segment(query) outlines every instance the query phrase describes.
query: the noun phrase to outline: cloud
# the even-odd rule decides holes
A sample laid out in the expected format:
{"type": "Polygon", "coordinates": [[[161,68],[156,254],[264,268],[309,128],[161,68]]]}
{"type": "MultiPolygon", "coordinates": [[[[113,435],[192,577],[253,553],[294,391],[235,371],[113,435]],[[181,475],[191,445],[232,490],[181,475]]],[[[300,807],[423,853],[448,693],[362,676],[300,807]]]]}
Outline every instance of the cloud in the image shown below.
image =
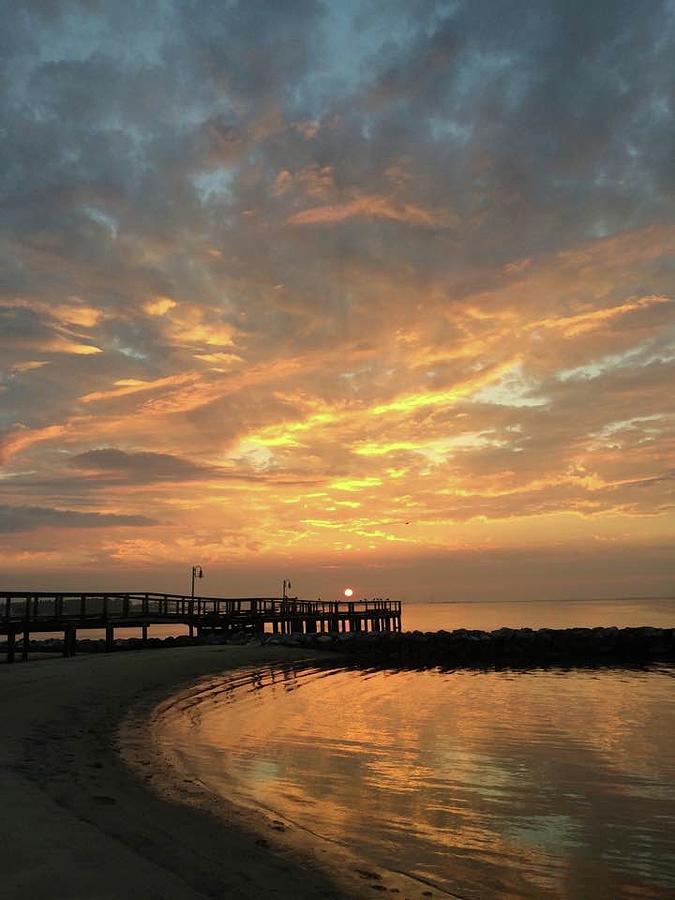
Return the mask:
{"type": "MultiPolygon", "coordinates": [[[[132,524],[121,540],[89,525],[49,538],[64,564],[130,565],[135,558],[239,560],[247,566],[264,555],[313,567],[439,554],[454,546],[541,549],[615,541],[638,550],[675,535],[671,472],[675,435],[671,406],[675,362],[672,97],[675,18],[671,2],[656,0],[646,17],[636,3],[576,4],[514,2],[495,12],[488,0],[436,2],[290,0],[261,12],[252,3],[70,3],[14,5],[3,19],[0,184],[3,193],[0,297],[3,499],[9,507],[156,519],[151,541],[132,524]]],[[[12,539],[27,571],[43,547],[28,531],[12,539]]]]}
{"type": "Polygon", "coordinates": [[[27,351],[33,350],[40,353],[82,355],[91,355],[101,353],[101,348],[90,343],[85,343],[81,336],[67,326],[74,324],[79,312],[83,320],[92,321],[89,310],[80,310],[76,313],[70,310],[57,309],[49,312],[41,304],[29,304],[22,302],[16,302],[11,305],[0,305],[0,320],[6,341],[14,351],[18,350],[27,351]]]}
{"type": "Polygon", "coordinates": [[[156,525],[156,521],[145,516],[90,512],[82,512],[74,510],[34,506],[13,506],[1,505],[0,510],[0,533],[9,534],[33,531],[43,528],[72,529],[108,528],[113,527],[144,527],[156,525]]]}
{"type": "Polygon", "coordinates": [[[216,468],[194,463],[186,459],[169,454],[145,451],[130,453],[115,448],[109,447],[87,451],[76,455],[69,460],[69,465],[84,472],[116,476],[124,480],[148,483],[156,481],[182,481],[201,480],[218,473],[216,468]]]}
{"type": "Polygon", "coordinates": [[[347,202],[309,208],[291,215],[287,220],[290,225],[331,224],[341,222],[352,218],[383,219],[420,227],[437,228],[445,228],[451,226],[456,220],[447,211],[429,210],[415,204],[405,203],[399,204],[386,197],[371,195],[357,198],[347,202]]]}
{"type": "Polygon", "coordinates": [[[176,306],[176,302],[170,298],[166,297],[158,297],[146,302],[143,307],[147,314],[153,316],[162,316],[164,315],[176,306]]]}
{"type": "Polygon", "coordinates": [[[25,426],[17,425],[0,440],[0,458],[4,461],[8,461],[11,457],[34,444],[43,441],[49,441],[62,436],[66,430],[65,425],[55,424],[37,429],[31,429],[25,426]]]}
{"type": "Polygon", "coordinates": [[[231,463],[227,467],[200,463],[173,454],[147,451],[127,452],[111,446],[78,453],[68,460],[69,467],[80,471],[98,489],[107,489],[113,485],[148,485],[164,482],[174,484],[201,482],[209,489],[228,481],[248,483],[287,485],[300,485],[315,484],[315,480],[292,477],[282,472],[253,470],[244,466],[237,467],[231,463]]]}
{"type": "Polygon", "coordinates": [[[532,329],[545,328],[560,329],[566,338],[573,338],[600,327],[609,321],[617,317],[648,308],[653,305],[673,302],[672,298],[659,296],[648,296],[624,302],[615,306],[585,312],[574,315],[542,320],[531,323],[528,327],[532,329]]]}
{"type": "Polygon", "coordinates": [[[193,383],[197,380],[197,375],[190,373],[183,373],[147,381],[136,379],[119,379],[115,382],[113,387],[107,390],[96,391],[82,395],[79,400],[86,404],[128,396],[193,383]]]}

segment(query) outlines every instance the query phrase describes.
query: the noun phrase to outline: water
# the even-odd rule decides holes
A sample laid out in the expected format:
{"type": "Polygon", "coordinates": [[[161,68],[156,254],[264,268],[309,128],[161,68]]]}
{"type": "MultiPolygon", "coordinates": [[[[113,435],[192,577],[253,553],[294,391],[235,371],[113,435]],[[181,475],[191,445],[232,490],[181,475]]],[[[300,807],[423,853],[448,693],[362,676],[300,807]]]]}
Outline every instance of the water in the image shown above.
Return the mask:
{"type": "MultiPolygon", "coordinates": [[[[161,638],[182,636],[190,633],[187,625],[172,623],[149,625],[148,630],[148,636],[154,638],[161,638]]],[[[76,632],[77,640],[101,640],[105,639],[106,632],[104,628],[78,628],[76,632]]],[[[139,639],[141,635],[141,626],[134,627],[115,627],[115,639],[139,639]]],[[[31,640],[39,640],[51,638],[63,639],[63,630],[55,632],[31,632],[31,640]]]]}
{"type": "Polygon", "coordinates": [[[238,803],[265,808],[299,828],[352,849],[367,862],[403,872],[461,897],[641,898],[675,896],[675,711],[673,670],[665,666],[646,670],[426,671],[364,671],[307,666],[232,673],[207,681],[181,695],[159,721],[160,739],[175,754],[184,777],[199,779],[211,792],[238,803]]]}
{"type": "Polygon", "coordinates": [[[402,630],[433,631],[443,629],[466,628],[486,630],[493,630],[503,627],[558,628],[607,626],[628,627],[649,625],[655,627],[675,627],[675,598],[625,599],[549,601],[520,601],[405,603],[403,609],[402,630]]]}

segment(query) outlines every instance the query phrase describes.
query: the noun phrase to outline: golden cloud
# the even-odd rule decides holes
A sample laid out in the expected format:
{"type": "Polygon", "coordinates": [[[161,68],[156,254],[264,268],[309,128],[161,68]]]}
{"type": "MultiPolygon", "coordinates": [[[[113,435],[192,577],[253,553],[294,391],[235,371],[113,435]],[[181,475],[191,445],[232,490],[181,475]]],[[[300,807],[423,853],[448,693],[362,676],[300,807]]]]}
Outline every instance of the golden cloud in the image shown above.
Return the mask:
{"type": "Polygon", "coordinates": [[[346,202],[314,207],[293,214],[286,219],[287,223],[293,225],[332,224],[355,218],[384,219],[419,226],[433,228],[447,228],[456,223],[455,217],[444,210],[429,210],[416,204],[400,203],[383,196],[373,194],[360,196],[346,202]]]}
{"type": "Polygon", "coordinates": [[[149,315],[155,317],[159,317],[163,316],[177,305],[176,301],[168,297],[160,296],[146,302],[143,306],[144,311],[149,315]]]}

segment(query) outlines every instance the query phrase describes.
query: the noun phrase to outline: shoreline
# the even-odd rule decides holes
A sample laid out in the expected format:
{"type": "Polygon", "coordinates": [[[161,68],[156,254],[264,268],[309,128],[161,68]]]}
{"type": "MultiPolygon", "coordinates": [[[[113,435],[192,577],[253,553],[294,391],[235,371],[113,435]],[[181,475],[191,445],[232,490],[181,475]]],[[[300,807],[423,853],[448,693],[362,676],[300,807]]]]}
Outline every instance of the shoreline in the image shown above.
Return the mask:
{"type": "Polygon", "coordinates": [[[0,828],[0,863],[3,873],[3,896],[10,900],[61,898],[131,898],[141,900],[194,900],[201,897],[372,897],[377,890],[408,897],[429,896],[428,887],[396,873],[379,870],[320,840],[280,823],[262,810],[247,810],[217,801],[194,784],[181,783],[152,738],[152,714],[163,701],[210,675],[245,667],[326,659],[328,654],[299,648],[247,644],[168,648],[161,653],[86,654],[67,661],[48,659],[1,667],[0,676],[4,725],[0,742],[0,791],[4,800],[0,828]]]}

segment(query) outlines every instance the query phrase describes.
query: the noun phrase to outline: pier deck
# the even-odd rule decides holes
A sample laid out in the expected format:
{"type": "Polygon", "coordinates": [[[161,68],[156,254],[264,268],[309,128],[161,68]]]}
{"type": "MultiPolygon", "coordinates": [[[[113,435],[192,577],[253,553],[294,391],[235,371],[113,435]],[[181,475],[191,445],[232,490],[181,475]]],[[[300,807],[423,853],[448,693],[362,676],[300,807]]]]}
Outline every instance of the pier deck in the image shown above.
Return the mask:
{"type": "Polygon", "coordinates": [[[174,623],[187,625],[191,633],[230,632],[249,630],[255,633],[306,633],[352,631],[401,631],[401,602],[387,599],[352,601],[312,601],[281,597],[224,598],[141,592],[88,592],[84,593],[42,592],[0,592],[0,635],[7,635],[7,662],[14,662],[18,636],[22,639],[21,654],[26,659],[31,633],[64,632],[64,655],[71,656],[76,652],[76,634],[79,629],[105,629],[107,650],[113,650],[115,628],[141,628],[141,637],[147,641],[148,626],[174,623]]]}

